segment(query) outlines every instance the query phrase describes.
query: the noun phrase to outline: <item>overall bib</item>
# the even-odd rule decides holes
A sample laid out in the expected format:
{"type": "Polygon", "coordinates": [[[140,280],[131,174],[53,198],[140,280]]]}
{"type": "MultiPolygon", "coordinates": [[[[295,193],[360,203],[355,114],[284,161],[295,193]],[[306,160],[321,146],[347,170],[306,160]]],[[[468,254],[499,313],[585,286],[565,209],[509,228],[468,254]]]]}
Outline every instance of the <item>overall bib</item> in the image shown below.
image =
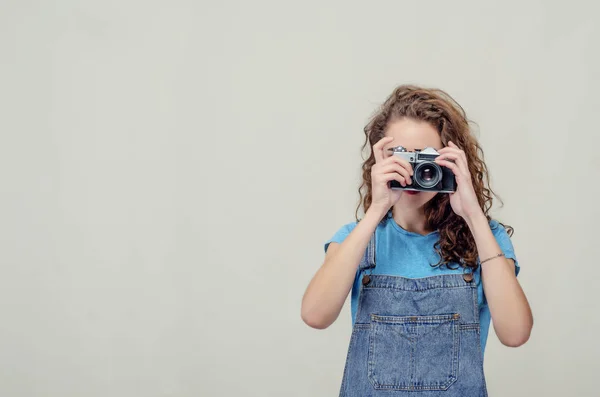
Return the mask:
{"type": "Polygon", "coordinates": [[[439,275],[415,279],[396,276],[371,274],[375,266],[375,232],[369,243],[364,257],[359,266],[362,279],[357,312],[348,350],[339,397],[397,397],[401,396],[422,397],[487,397],[480,340],[479,308],[477,302],[477,287],[472,273],[439,275]]]}

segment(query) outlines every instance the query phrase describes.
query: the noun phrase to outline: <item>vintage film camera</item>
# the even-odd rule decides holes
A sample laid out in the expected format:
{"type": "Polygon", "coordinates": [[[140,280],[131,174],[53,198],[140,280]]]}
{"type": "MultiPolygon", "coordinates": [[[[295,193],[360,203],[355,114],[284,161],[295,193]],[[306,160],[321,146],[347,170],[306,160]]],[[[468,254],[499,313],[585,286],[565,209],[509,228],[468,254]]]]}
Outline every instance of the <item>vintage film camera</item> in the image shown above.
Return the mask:
{"type": "Polygon", "coordinates": [[[456,180],[452,170],[446,167],[438,165],[434,160],[440,155],[433,147],[427,147],[421,150],[416,148],[414,152],[408,152],[402,145],[388,149],[394,155],[401,157],[410,163],[413,168],[412,184],[407,184],[405,188],[397,181],[393,180],[389,183],[391,188],[406,190],[435,192],[446,193],[451,193],[456,191],[456,180]]]}

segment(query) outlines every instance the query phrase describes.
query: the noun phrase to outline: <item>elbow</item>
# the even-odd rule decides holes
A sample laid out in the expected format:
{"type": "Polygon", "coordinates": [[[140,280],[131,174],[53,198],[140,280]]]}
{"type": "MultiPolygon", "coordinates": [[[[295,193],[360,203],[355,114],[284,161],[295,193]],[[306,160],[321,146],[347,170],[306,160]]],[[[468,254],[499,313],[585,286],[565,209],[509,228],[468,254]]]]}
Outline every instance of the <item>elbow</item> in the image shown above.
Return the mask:
{"type": "Polygon", "coordinates": [[[499,338],[501,343],[506,346],[515,348],[523,345],[529,340],[531,333],[532,326],[527,327],[527,328],[513,332],[509,335],[502,337],[504,338],[499,338]]]}
{"type": "Polygon", "coordinates": [[[529,334],[525,334],[527,335],[523,335],[513,336],[509,338],[504,338],[500,340],[502,344],[508,347],[512,347],[514,348],[519,347],[526,343],[529,339],[529,334]]]}
{"type": "Polygon", "coordinates": [[[302,317],[303,320],[305,324],[312,328],[322,330],[327,328],[330,324],[320,319],[312,317],[302,317]]]}
{"type": "Polygon", "coordinates": [[[330,321],[322,314],[307,310],[305,307],[302,307],[301,313],[301,317],[304,323],[310,327],[316,329],[321,329],[319,330],[325,329],[331,325],[331,321],[330,321]]]}

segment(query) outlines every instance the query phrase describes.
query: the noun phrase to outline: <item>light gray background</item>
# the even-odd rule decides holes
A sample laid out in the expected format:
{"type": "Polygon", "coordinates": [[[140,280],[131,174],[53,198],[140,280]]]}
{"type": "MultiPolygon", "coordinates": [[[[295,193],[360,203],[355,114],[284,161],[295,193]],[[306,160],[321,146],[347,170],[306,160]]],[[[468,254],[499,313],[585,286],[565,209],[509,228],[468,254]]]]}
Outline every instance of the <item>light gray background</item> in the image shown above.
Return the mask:
{"type": "Polygon", "coordinates": [[[534,310],[535,324],[530,342],[516,350],[501,346],[492,330],[484,363],[491,396],[596,396],[598,365],[598,171],[599,46],[598,7],[593,2],[535,1],[319,2],[244,1],[230,2],[173,1],[3,1],[0,13],[0,221],[0,396],[35,396],[337,396],[351,330],[348,304],[335,324],[323,332],[308,328],[300,320],[300,301],[306,285],[323,260],[323,243],[343,224],[352,221],[357,198],[362,128],[377,105],[400,83],[414,83],[447,89],[476,121],[495,189],[506,203],[493,214],[516,229],[513,240],[523,270],[519,278],[534,310]]]}

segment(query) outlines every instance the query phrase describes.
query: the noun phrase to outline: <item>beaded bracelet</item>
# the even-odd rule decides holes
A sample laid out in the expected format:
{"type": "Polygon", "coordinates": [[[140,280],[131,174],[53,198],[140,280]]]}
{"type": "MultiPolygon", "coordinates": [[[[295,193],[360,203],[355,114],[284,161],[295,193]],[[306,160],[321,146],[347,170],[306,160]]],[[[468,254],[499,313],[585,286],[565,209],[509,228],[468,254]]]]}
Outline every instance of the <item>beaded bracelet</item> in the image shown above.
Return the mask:
{"type": "Polygon", "coordinates": [[[500,253],[492,257],[486,259],[480,262],[480,264],[482,264],[487,261],[494,259],[498,257],[504,256],[506,254],[502,253],[500,253]]]}

